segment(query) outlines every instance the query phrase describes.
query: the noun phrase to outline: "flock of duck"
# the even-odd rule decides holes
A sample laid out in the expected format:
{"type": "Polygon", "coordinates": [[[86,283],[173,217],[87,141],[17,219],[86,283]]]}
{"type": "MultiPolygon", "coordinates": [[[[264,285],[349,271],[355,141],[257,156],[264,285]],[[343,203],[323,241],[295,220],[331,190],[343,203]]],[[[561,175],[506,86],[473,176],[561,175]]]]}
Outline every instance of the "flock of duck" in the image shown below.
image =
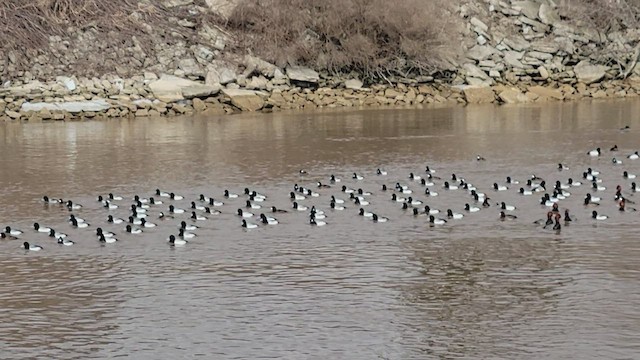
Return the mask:
{"type": "MultiPolygon", "coordinates": [[[[159,221],[175,223],[176,232],[165,237],[169,246],[184,246],[196,236],[201,224],[224,212],[233,213],[238,219],[237,226],[248,230],[278,225],[279,221],[275,216],[288,216],[287,213],[302,214],[310,226],[325,226],[330,213],[349,211],[376,224],[391,221],[388,217],[372,211],[370,206],[373,201],[386,210],[396,208],[412,217],[421,218],[430,226],[444,226],[489,208],[496,208],[496,221],[513,221],[518,219],[516,206],[502,201],[492,201],[490,196],[498,198],[500,193],[511,191],[520,196],[532,197],[546,215],[532,224],[558,232],[567,224],[575,220],[569,209],[559,207],[570,196],[585,196],[581,202],[590,215],[590,221],[605,221],[609,216],[599,212],[600,206],[626,212],[637,210],[627,205],[634,202],[628,198],[636,191],[635,175],[620,169],[620,184],[616,184],[615,193],[603,196],[607,188],[600,177],[600,171],[590,167],[581,172],[580,178],[548,181],[533,174],[521,183],[510,176],[487,186],[482,190],[464,178],[455,174],[444,176],[427,166],[419,173],[411,173],[391,181],[388,172],[380,168],[368,174],[353,173],[343,180],[332,174],[326,178],[326,183],[314,178],[304,170],[299,171],[300,181],[314,185],[306,187],[295,184],[288,192],[289,203],[283,208],[277,207],[269,197],[249,188],[238,194],[226,189],[218,199],[200,194],[198,198],[188,199],[181,195],[156,189],[151,197],[134,196],[127,199],[112,193],[98,196],[95,207],[104,209],[104,218],[91,220],[91,224],[81,217],[84,206],[68,200],[46,196],[42,198],[45,207],[59,207],[68,209],[68,221],[74,235],[70,236],[50,227],[34,222],[31,234],[8,225],[0,233],[1,240],[24,240],[21,247],[28,251],[41,251],[44,247],[28,241],[37,234],[60,246],[71,246],[76,243],[70,238],[86,237],[84,232],[81,236],[75,231],[93,231],[97,242],[104,244],[115,244],[123,237],[135,236],[145,231],[153,231],[159,221]],[[468,199],[457,212],[452,209],[441,210],[428,205],[430,198],[454,192],[465,192],[468,199]],[[384,183],[376,189],[364,189],[357,184],[366,176],[376,176],[384,183]],[[121,229],[120,234],[105,230],[107,226],[118,225],[121,229]],[[116,216],[126,212],[127,216],[116,216]]],[[[640,158],[637,151],[612,158],[611,164],[616,167],[640,158]]],[[[603,149],[597,148],[586,153],[591,158],[603,157],[603,149]]],[[[564,173],[570,169],[561,163],[556,166],[559,173],[564,173]]],[[[611,154],[620,154],[618,146],[609,149],[611,154]]],[[[475,161],[484,162],[485,158],[478,154],[475,161]]]]}

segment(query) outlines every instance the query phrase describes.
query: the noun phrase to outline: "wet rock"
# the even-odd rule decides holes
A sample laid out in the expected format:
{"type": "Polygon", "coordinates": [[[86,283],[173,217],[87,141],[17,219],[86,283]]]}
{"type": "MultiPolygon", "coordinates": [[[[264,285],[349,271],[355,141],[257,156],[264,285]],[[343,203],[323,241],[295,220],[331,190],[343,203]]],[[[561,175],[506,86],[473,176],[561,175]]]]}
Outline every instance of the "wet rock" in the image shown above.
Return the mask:
{"type": "Polygon", "coordinates": [[[609,67],[601,65],[592,65],[587,61],[583,60],[574,67],[574,71],[578,81],[585,84],[589,84],[600,81],[605,75],[607,70],[609,70],[609,67]]]}
{"type": "Polygon", "coordinates": [[[506,104],[513,104],[526,103],[530,101],[529,97],[516,88],[509,88],[499,92],[498,96],[501,101],[506,104]]]}
{"type": "Polygon", "coordinates": [[[319,75],[316,71],[309,68],[298,66],[291,66],[286,68],[286,73],[290,80],[303,82],[314,83],[319,83],[319,75]]]}
{"type": "Polygon", "coordinates": [[[468,104],[474,104],[493,103],[495,100],[495,94],[492,88],[487,86],[483,87],[465,86],[463,89],[464,96],[468,104]]]}
{"type": "Polygon", "coordinates": [[[267,94],[251,90],[231,89],[223,89],[222,91],[225,96],[229,98],[232,104],[238,108],[243,111],[255,111],[260,110],[264,106],[265,102],[263,98],[267,96],[267,94]]]}
{"type": "Polygon", "coordinates": [[[548,99],[559,100],[564,100],[564,95],[561,90],[547,87],[539,86],[534,86],[527,89],[532,93],[537,95],[539,99],[543,99],[544,100],[548,99]]]}

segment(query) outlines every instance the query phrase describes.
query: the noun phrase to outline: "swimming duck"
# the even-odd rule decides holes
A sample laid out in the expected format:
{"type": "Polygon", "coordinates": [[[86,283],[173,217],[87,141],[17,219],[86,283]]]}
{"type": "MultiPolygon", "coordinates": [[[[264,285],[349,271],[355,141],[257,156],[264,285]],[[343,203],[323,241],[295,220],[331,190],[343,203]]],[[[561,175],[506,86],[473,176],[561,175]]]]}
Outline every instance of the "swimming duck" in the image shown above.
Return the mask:
{"type": "Polygon", "coordinates": [[[637,160],[640,156],[638,152],[639,151],[635,151],[635,152],[627,156],[628,159],[633,160],[637,160]]]}
{"type": "MultiPolygon", "coordinates": [[[[192,201],[191,204],[191,209],[199,210],[200,211],[204,211],[205,207],[205,206],[200,205],[196,205],[196,203],[192,201]]],[[[250,202],[248,201],[247,201],[248,203],[250,202]]]]}
{"type": "Polygon", "coordinates": [[[425,171],[426,173],[431,174],[435,173],[436,171],[430,168],[430,166],[426,166],[425,171]]]}
{"type": "Polygon", "coordinates": [[[505,220],[513,220],[517,219],[517,215],[507,214],[503,211],[501,211],[500,214],[500,220],[504,221],[505,220]]]}
{"type": "Polygon", "coordinates": [[[38,245],[32,244],[31,244],[28,242],[24,242],[23,245],[24,249],[30,251],[39,251],[43,249],[43,247],[38,245]]]}
{"type": "Polygon", "coordinates": [[[430,224],[435,225],[443,225],[447,223],[447,221],[443,219],[437,218],[436,219],[434,215],[430,215],[429,218],[429,220],[430,224]]]}
{"type": "Polygon", "coordinates": [[[325,226],[327,223],[321,220],[316,220],[315,218],[311,217],[309,221],[310,225],[315,226],[325,226]]]}
{"type": "Polygon", "coordinates": [[[438,195],[438,193],[434,191],[430,191],[430,189],[428,188],[426,189],[425,190],[425,195],[431,197],[439,196],[438,195]]]}
{"type": "MultiPolygon", "coordinates": [[[[312,197],[319,197],[320,195],[320,194],[309,189],[306,190],[306,195],[312,197]]],[[[255,200],[258,201],[262,201],[260,200],[255,200]]]]}
{"type": "Polygon", "coordinates": [[[41,227],[36,221],[33,226],[36,231],[44,233],[49,233],[51,229],[47,227],[41,227]]]}
{"type": "MultiPolygon", "coordinates": [[[[18,236],[24,233],[23,232],[23,231],[17,229],[13,229],[9,226],[6,226],[5,229],[4,233],[14,236],[18,236]]],[[[42,232],[48,232],[51,230],[47,228],[49,230],[45,231],[39,231],[42,232]]],[[[37,227],[36,230],[38,230],[37,227]]]]}
{"type": "Polygon", "coordinates": [[[86,228],[91,224],[85,223],[87,222],[81,223],[80,224],[77,220],[73,219],[71,222],[71,224],[73,227],[80,228],[86,228]]]}
{"type": "Polygon", "coordinates": [[[373,214],[372,212],[368,212],[366,211],[362,208],[360,208],[359,211],[359,215],[365,217],[369,218],[373,216],[373,214]]]}
{"type": "Polygon", "coordinates": [[[251,203],[251,201],[250,200],[246,200],[246,206],[244,207],[251,209],[259,209],[263,206],[260,205],[251,203]]]}
{"type": "MultiPolygon", "coordinates": [[[[137,203],[138,201],[144,204],[148,203],[151,201],[148,199],[142,198],[141,199],[139,195],[134,195],[133,200],[133,201],[137,203]]],[[[100,197],[99,198],[100,200],[100,197]]]]}
{"type": "Polygon", "coordinates": [[[124,222],[124,220],[120,218],[114,218],[113,215],[108,215],[107,222],[115,224],[120,224],[124,222]]]}
{"type": "Polygon", "coordinates": [[[161,191],[158,189],[156,189],[155,194],[156,195],[161,197],[165,197],[169,198],[171,196],[170,193],[165,192],[161,191]]]}
{"type": "Polygon", "coordinates": [[[431,181],[426,181],[428,180],[424,178],[420,180],[421,185],[424,186],[431,187],[429,186],[434,186],[435,184],[435,183],[431,181]]]}
{"type": "Polygon", "coordinates": [[[195,225],[185,223],[187,222],[185,221],[181,221],[181,225],[180,225],[179,229],[185,229],[183,230],[193,231],[198,229],[199,227],[195,225]]]}
{"type": "Polygon", "coordinates": [[[69,217],[69,222],[71,222],[75,219],[78,223],[85,223],[86,221],[84,219],[76,217],[74,214],[71,214],[69,217]]]}
{"type": "Polygon", "coordinates": [[[593,212],[592,210],[592,219],[599,220],[605,220],[609,217],[606,215],[601,215],[597,213],[598,212],[594,210],[593,212]]]}
{"type": "Polygon", "coordinates": [[[179,231],[178,237],[182,239],[191,239],[196,237],[197,235],[194,233],[192,233],[186,232],[184,228],[180,228],[179,231]]]}
{"type": "Polygon", "coordinates": [[[502,210],[513,211],[517,208],[516,207],[512,205],[508,205],[504,202],[501,202],[499,205],[502,210]]]}
{"type": "Polygon", "coordinates": [[[293,192],[290,192],[290,199],[298,201],[306,199],[306,197],[302,195],[297,194],[293,192]]]}
{"type": "Polygon", "coordinates": [[[331,176],[330,174],[330,180],[328,180],[332,183],[342,182],[340,181],[342,180],[336,177],[332,174],[331,176]]]}
{"type": "Polygon", "coordinates": [[[181,208],[177,208],[173,206],[175,205],[170,205],[169,208],[169,213],[178,214],[186,213],[185,212],[185,210],[181,208]]]}
{"type": "Polygon", "coordinates": [[[525,189],[521,187],[519,190],[519,193],[524,196],[529,196],[533,194],[533,192],[529,190],[525,190],[525,189]]]}
{"type": "Polygon", "coordinates": [[[556,214],[554,218],[555,220],[554,227],[553,225],[553,230],[557,231],[561,230],[561,225],[559,221],[561,217],[561,215],[560,214],[556,214]]]}
{"type": "Polygon", "coordinates": [[[387,175],[387,171],[381,170],[379,167],[376,172],[377,175],[383,176],[387,175]]]}
{"type": "Polygon", "coordinates": [[[552,211],[548,211],[546,220],[542,219],[541,219],[534,221],[534,224],[541,225],[543,222],[544,224],[544,228],[545,228],[550,225],[553,224],[553,219],[552,219],[554,214],[552,211]]]}
{"type": "Polygon", "coordinates": [[[601,148],[597,147],[599,148],[593,149],[595,150],[590,150],[587,154],[590,156],[595,157],[600,156],[601,152],[601,148]]]}
{"type": "Polygon", "coordinates": [[[176,194],[172,192],[172,193],[169,194],[170,199],[178,201],[181,200],[185,199],[184,198],[184,197],[180,195],[176,195],[176,194]]]}
{"type": "Polygon", "coordinates": [[[477,155],[476,158],[477,161],[484,161],[487,160],[483,157],[479,155],[477,155]]]}
{"type": "Polygon", "coordinates": [[[118,205],[113,204],[109,201],[106,200],[102,202],[102,206],[105,208],[110,209],[108,210],[113,210],[118,208],[118,205]]]}
{"type": "Polygon", "coordinates": [[[253,229],[258,228],[258,225],[251,223],[247,222],[244,218],[242,221],[242,227],[248,229],[253,229]]]}
{"type": "Polygon", "coordinates": [[[261,213],[260,216],[260,218],[263,224],[271,225],[275,225],[278,224],[278,220],[272,217],[267,217],[265,214],[261,213]]]}
{"type": "Polygon", "coordinates": [[[409,205],[414,206],[418,206],[422,205],[423,202],[419,200],[415,200],[411,197],[408,197],[406,201],[409,205]]]}
{"type": "Polygon", "coordinates": [[[298,204],[297,202],[293,202],[292,206],[293,208],[294,209],[300,211],[305,211],[309,209],[305,206],[298,204]]]}
{"type": "Polygon", "coordinates": [[[374,222],[383,223],[388,221],[390,220],[386,217],[376,215],[378,214],[373,214],[372,217],[372,221],[374,222]]]}
{"type": "Polygon", "coordinates": [[[352,179],[359,180],[363,180],[364,178],[363,176],[359,175],[358,174],[354,172],[352,176],[352,179]]]}
{"type": "Polygon", "coordinates": [[[77,210],[82,208],[83,207],[82,205],[73,203],[71,200],[68,200],[66,204],[68,210],[77,210]]]}
{"type": "Polygon", "coordinates": [[[621,165],[622,163],[622,161],[615,158],[615,157],[612,159],[612,163],[615,165],[621,165]]]}
{"type": "Polygon", "coordinates": [[[577,181],[575,181],[571,178],[569,178],[567,182],[567,184],[573,187],[578,187],[582,185],[582,183],[577,181]]]}
{"type": "Polygon", "coordinates": [[[242,209],[237,209],[237,215],[242,217],[245,218],[250,218],[254,216],[252,213],[243,211],[242,209]]]}
{"type": "Polygon", "coordinates": [[[109,199],[113,201],[122,201],[123,199],[124,198],[120,196],[116,196],[112,193],[109,193],[108,196],[109,199]]]}
{"type": "Polygon", "coordinates": [[[517,180],[512,179],[510,176],[507,176],[506,179],[506,183],[511,184],[519,184],[519,181],[517,180]]]}
{"type": "Polygon", "coordinates": [[[407,199],[402,197],[398,197],[395,193],[391,195],[391,200],[397,202],[406,202],[407,199]]]}
{"type": "Polygon", "coordinates": [[[595,182],[593,182],[592,185],[592,189],[596,191],[602,191],[606,190],[606,187],[599,185],[595,182]]]}
{"type": "Polygon", "coordinates": [[[440,212],[440,210],[436,209],[431,209],[429,205],[425,205],[424,210],[425,214],[433,215],[441,213],[440,212]]]}
{"type": "Polygon", "coordinates": [[[556,168],[560,171],[567,170],[570,169],[565,165],[561,164],[563,163],[558,163],[558,167],[556,168]]]}
{"type": "Polygon", "coordinates": [[[636,175],[635,174],[631,174],[626,171],[623,172],[623,177],[627,179],[635,179],[636,177],[636,175]]]}
{"type": "Polygon", "coordinates": [[[43,196],[43,202],[46,204],[62,204],[64,201],[61,199],[50,199],[47,195],[43,196]]]}
{"type": "Polygon", "coordinates": [[[331,188],[331,186],[326,184],[324,184],[321,182],[317,182],[317,187],[320,188],[331,188]]]}
{"type": "Polygon", "coordinates": [[[67,246],[71,246],[75,244],[73,241],[64,239],[65,238],[59,238],[58,237],[57,242],[60,245],[67,246]]]}
{"type": "Polygon", "coordinates": [[[344,204],[345,202],[344,200],[337,198],[336,197],[332,195],[331,198],[331,202],[333,202],[337,204],[344,204]]]}
{"type": "Polygon", "coordinates": [[[464,209],[469,212],[472,213],[480,211],[480,208],[474,206],[470,206],[470,204],[466,203],[464,209]]]}
{"type": "Polygon", "coordinates": [[[160,220],[164,220],[168,218],[172,218],[171,219],[175,218],[174,215],[169,214],[165,214],[162,212],[160,212],[158,217],[160,220]]]}
{"type": "Polygon", "coordinates": [[[102,235],[106,237],[113,237],[116,235],[112,232],[104,232],[102,228],[98,227],[96,230],[96,236],[98,236],[102,235]]]}
{"type": "Polygon", "coordinates": [[[288,213],[288,211],[287,210],[279,209],[274,206],[271,207],[272,212],[277,213],[288,213]]]}
{"type": "Polygon", "coordinates": [[[341,211],[345,209],[345,207],[340,205],[338,205],[334,202],[332,201],[330,204],[331,209],[336,210],[337,210],[341,211]]]}
{"type": "Polygon", "coordinates": [[[9,235],[3,232],[0,233],[0,238],[3,239],[14,240],[19,239],[15,236],[9,235]]]}
{"type": "Polygon", "coordinates": [[[494,183],[493,186],[494,190],[497,191],[504,191],[508,190],[508,187],[503,185],[499,185],[496,183],[494,183]]]}
{"type": "Polygon", "coordinates": [[[422,178],[420,176],[414,175],[414,174],[412,171],[409,175],[409,179],[415,181],[420,181],[422,178]]]}
{"type": "Polygon", "coordinates": [[[454,213],[451,209],[447,209],[447,217],[450,219],[461,219],[465,216],[463,214],[459,213],[454,213]]]}
{"type": "Polygon", "coordinates": [[[566,222],[570,222],[575,220],[575,218],[571,216],[568,209],[565,209],[564,216],[564,221],[566,222]]]}
{"type": "Polygon", "coordinates": [[[128,222],[131,224],[136,225],[141,225],[142,223],[142,218],[138,218],[137,216],[129,216],[128,222]]]}
{"type": "Polygon", "coordinates": [[[105,237],[104,235],[100,235],[98,239],[100,243],[105,243],[109,244],[114,243],[118,241],[118,239],[114,237],[105,237]]]}
{"type": "Polygon", "coordinates": [[[227,198],[238,198],[238,195],[234,193],[230,193],[228,189],[227,191],[225,188],[224,193],[224,197],[227,198]]]}
{"type": "Polygon", "coordinates": [[[454,185],[450,185],[448,181],[445,181],[443,187],[448,190],[457,190],[458,188],[458,187],[454,185]]]}
{"type": "Polygon", "coordinates": [[[181,239],[177,239],[174,235],[170,235],[168,240],[172,247],[173,246],[183,246],[187,244],[188,242],[187,240],[181,239]]]}
{"type": "Polygon", "coordinates": [[[136,228],[132,228],[132,226],[131,225],[127,225],[125,229],[127,233],[136,234],[140,234],[144,231],[142,229],[136,228]]]}
{"type": "Polygon", "coordinates": [[[155,223],[149,222],[147,220],[143,218],[142,220],[141,218],[141,225],[146,228],[152,228],[158,226],[155,223]]]}

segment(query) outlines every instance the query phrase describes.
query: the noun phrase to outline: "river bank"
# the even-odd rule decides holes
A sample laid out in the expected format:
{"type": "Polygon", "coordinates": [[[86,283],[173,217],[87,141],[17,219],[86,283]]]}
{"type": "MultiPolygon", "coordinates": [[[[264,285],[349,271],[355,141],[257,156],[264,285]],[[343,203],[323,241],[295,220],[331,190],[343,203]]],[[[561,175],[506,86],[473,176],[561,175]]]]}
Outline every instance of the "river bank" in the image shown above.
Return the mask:
{"type": "Polygon", "coordinates": [[[634,97],[640,95],[640,71],[636,65],[640,52],[640,29],[621,26],[603,33],[591,24],[571,22],[566,8],[547,1],[483,1],[462,3],[455,7],[456,26],[452,27],[462,46],[439,70],[428,75],[404,74],[382,74],[379,80],[373,81],[358,73],[334,74],[299,66],[278,66],[253,55],[242,55],[232,46],[235,37],[224,29],[197,19],[198,14],[206,14],[209,10],[201,2],[179,1],[165,9],[175,15],[175,26],[185,30],[181,41],[156,45],[153,53],[135,36],[119,47],[104,47],[106,71],[99,76],[90,76],[78,63],[83,56],[93,60],[97,58],[88,45],[97,41],[100,33],[80,29],[76,39],[82,51],[70,51],[72,43],[55,35],[49,38],[50,52],[30,58],[27,65],[12,51],[0,65],[3,75],[0,91],[0,120],[64,120],[107,117],[171,116],[194,113],[221,115],[252,111],[272,112],[281,110],[326,107],[406,106],[446,103],[489,103],[502,104],[589,99],[634,97]]]}

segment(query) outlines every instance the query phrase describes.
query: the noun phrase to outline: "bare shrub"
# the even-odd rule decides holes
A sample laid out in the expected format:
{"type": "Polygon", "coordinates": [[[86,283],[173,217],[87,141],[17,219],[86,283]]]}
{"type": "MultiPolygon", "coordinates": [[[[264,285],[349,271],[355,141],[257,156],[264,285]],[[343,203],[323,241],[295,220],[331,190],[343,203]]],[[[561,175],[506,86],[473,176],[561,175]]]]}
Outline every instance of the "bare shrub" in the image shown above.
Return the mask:
{"type": "Polygon", "coordinates": [[[377,0],[326,0],[320,1],[298,0],[244,0],[230,17],[227,25],[238,32],[240,45],[262,57],[281,66],[293,64],[310,66],[319,70],[326,70],[334,73],[359,72],[371,78],[379,78],[394,73],[400,74],[430,72],[438,68],[442,59],[442,49],[456,39],[457,30],[446,30],[452,21],[447,1],[441,0],[407,0],[399,1],[377,0]]]}
{"type": "Polygon", "coordinates": [[[613,27],[636,27],[640,26],[640,0],[564,0],[559,4],[561,9],[567,14],[570,21],[578,21],[582,20],[595,25],[602,30],[607,30],[613,27]]]}

